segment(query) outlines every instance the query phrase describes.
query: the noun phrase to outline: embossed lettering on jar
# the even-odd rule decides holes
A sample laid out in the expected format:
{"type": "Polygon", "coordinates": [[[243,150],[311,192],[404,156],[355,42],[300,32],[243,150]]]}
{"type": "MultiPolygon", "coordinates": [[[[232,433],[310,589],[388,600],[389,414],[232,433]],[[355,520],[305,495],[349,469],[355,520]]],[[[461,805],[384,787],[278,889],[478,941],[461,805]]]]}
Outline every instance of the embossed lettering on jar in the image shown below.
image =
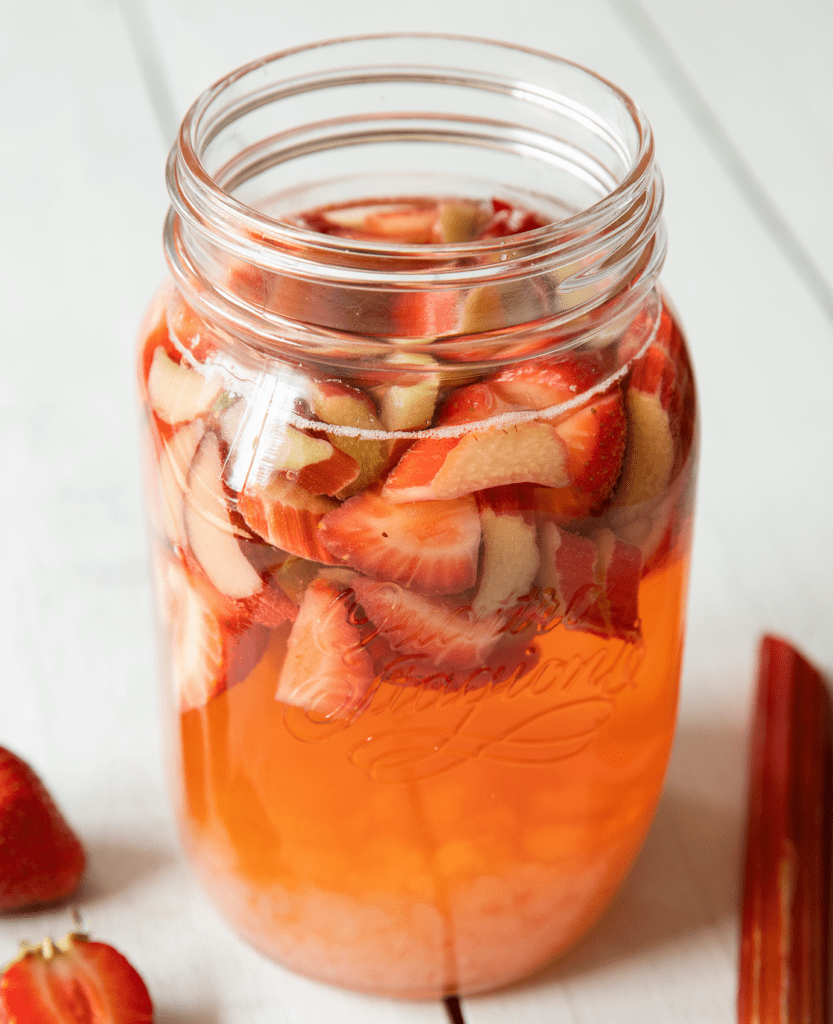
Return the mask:
{"type": "Polygon", "coordinates": [[[287,52],[241,69],[202,95],[185,118],[167,170],[172,205],[164,233],[171,278],[151,303],[140,337],[139,385],[145,416],[146,484],[159,618],[168,767],[183,844],[207,894],[236,930],[269,956],[316,979],[373,992],[428,998],[504,985],[534,970],[571,945],[603,912],[636,855],[656,808],[673,734],[682,651],[697,445],[697,417],[692,369],[679,324],[657,284],[665,253],[661,184],[648,122],[630,99],[604,80],[556,57],[488,42],[438,36],[385,36],[342,40],[287,52]]]}

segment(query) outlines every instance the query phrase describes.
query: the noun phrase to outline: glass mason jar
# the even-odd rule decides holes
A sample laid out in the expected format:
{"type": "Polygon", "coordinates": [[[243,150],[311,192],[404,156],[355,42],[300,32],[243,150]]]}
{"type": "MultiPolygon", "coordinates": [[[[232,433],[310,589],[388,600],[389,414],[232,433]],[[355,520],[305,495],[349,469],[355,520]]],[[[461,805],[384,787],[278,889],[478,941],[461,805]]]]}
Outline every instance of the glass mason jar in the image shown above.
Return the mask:
{"type": "Polygon", "coordinates": [[[208,895],[233,927],[271,958],[324,981],[377,993],[429,998],[504,985],[537,968],[581,936],[611,900],[646,834],[660,794],[674,727],[681,659],[697,442],[694,384],[684,340],[657,283],[666,248],[651,131],[640,109],[613,85],[575,65],[538,52],[467,38],[408,35],[344,39],[282,53],[238,70],[201,96],[183,122],[167,168],[172,205],[164,233],[171,278],[152,302],[140,335],[139,386],[146,417],[147,488],[160,625],[169,767],[183,843],[208,895]]]}

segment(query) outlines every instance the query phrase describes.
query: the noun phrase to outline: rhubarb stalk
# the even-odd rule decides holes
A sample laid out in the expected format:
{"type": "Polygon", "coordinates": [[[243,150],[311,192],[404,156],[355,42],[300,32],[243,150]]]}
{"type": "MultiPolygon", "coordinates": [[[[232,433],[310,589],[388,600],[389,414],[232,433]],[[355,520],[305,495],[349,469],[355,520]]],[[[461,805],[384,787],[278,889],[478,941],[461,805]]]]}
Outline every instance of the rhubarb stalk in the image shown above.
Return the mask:
{"type": "Polygon", "coordinates": [[[761,642],[755,713],[751,741],[738,1001],[738,1024],[827,1024],[831,832],[831,712],[828,692],[820,673],[785,641],[768,635],[761,642]]]}

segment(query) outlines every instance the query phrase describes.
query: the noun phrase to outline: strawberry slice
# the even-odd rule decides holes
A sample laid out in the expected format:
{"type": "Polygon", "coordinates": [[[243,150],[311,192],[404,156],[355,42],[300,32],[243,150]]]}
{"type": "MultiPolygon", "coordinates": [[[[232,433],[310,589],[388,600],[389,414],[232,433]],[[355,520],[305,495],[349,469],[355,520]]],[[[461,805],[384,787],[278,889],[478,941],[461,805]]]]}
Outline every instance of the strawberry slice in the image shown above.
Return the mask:
{"type": "Polygon", "coordinates": [[[593,400],[577,412],[558,421],[555,426],[558,434],[564,441],[568,450],[567,466],[574,482],[569,487],[540,489],[536,493],[536,508],[560,516],[581,517],[598,514],[615,487],[621,472],[627,437],[627,421],[621,389],[617,386],[610,392],[593,400]]]}
{"type": "Polygon", "coordinates": [[[569,485],[572,481],[567,465],[568,455],[567,447],[553,425],[533,420],[449,438],[428,438],[417,440],[405,453],[389,475],[382,491],[383,496],[393,502],[421,501],[454,498],[488,488],[520,483],[535,483],[543,486],[560,487],[569,485]]]}
{"type": "Polygon", "coordinates": [[[542,410],[571,401],[598,383],[610,368],[609,356],[603,351],[599,350],[579,356],[531,360],[502,371],[489,379],[488,383],[504,401],[515,407],[534,410],[542,410]]]}
{"type": "Polygon", "coordinates": [[[312,581],[307,588],[287,642],[287,649],[276,692],[276,699],[328,718],[343,717],[355,710],[361,703],[374,681],[373,662],[365,647],[361,630],[353,616],[354,602],[352,592],[335,582],[319,578],[312,581]]]}
{"type": "Polygon", "coordinates": [[[0,747],[0,912],[19,910],[36,905],[48,904],[67,898],[77,887],[83,874],[86,859],[84,849],[39,777],[29,765],[10,751],[0,747]]]}
{"type": "Polygon", "coordinates": [[[470,606],[445,598],[430,598],[410,591],[394,583],[381,583],[357,576],[352,583],[356,598],[377,631],[394,651],[424,660],[426,669],[468,670],[484,664],[500,639],[505,619],[499,614],[478,616],[470,606]]]}
{"type": "Polygon", "coordinates": [[[140,975],[123,955],[106,943],[90,941],[86,934],[71,933],[56,943],[47,937],[38,947],[23,942],[20,955],[6,967],[0,983],[0,1020],[6,1024],[139,1024],[153,1024],[153,1007],[149,993],[140,975]]]}
{"type": "Polygon", "coordinates": [[[325,514],[338,507],[338,503],[330,498],[310,494],[305,488],[280,476],[276,476],[264,485],[249,485],[238,495],[237,508],[248,526],[268,543],[300,558],[327,564],[340,564],[321,542],[318,532],[318,525],[325,514]]]}
{"type": "Polygon", "coordinates": [[[586,631],[605,638],[616,638],[635,643],[641,635],[638,613],[638,590],[642,574],[643,556],[639,547],[625,543],[609,530],[600,528],[587,538],[562,529],[547,521],[541,530],[541,585],[549,590],[565,628],[586,631]]]}
{"type": "Polygon", "coordinates": [[[179,563],[170,562],[162,571],[161,586],[170,632],[174,687],[181,713],[204,706],[210,699],[244,679],[263,655],[268,641],[268,631],[265,626],[245,623],[226,616],[210,602],[207,589],[179,563]]]}
{"type": "Polygon", "coordinates": [[[347,500],[342,506],[326,514],[320,522],[318,537],[335,559],[377,580],[389,580],[427,593],[448,594],[460,592],[474,585],[476,579],[480,538],[480,522],[475,501],[470,495],[447,500],[400,504],[393,504],[382,497],[377,487],[347,500]]]}

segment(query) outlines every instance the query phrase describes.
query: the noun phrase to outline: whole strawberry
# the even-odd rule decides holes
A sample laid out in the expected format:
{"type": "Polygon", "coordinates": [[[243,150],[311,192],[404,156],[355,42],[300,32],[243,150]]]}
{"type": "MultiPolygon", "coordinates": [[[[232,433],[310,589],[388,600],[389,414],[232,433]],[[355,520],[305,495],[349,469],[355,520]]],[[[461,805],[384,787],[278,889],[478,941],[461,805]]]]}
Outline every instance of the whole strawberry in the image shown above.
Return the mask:
{"type": "Polygon", "coordinates": [[[74,932],[55,943],[48,937],[38,947],[23,943],[20,955],[6,967],[0,981],[0,1024],[152,1024],[153,1012],[151,998],[141,977],[124,956],[108,944],[90,941],[85,933],[74,932]]]}
{"type": "Polygon", "coordinates": [[[85,865],[85,854],[82,846],[37,775],[24,761],[0,746],[0,912],[22,909],[34,905],[54,902],[69,896],[79,884],[85,865]]]}

